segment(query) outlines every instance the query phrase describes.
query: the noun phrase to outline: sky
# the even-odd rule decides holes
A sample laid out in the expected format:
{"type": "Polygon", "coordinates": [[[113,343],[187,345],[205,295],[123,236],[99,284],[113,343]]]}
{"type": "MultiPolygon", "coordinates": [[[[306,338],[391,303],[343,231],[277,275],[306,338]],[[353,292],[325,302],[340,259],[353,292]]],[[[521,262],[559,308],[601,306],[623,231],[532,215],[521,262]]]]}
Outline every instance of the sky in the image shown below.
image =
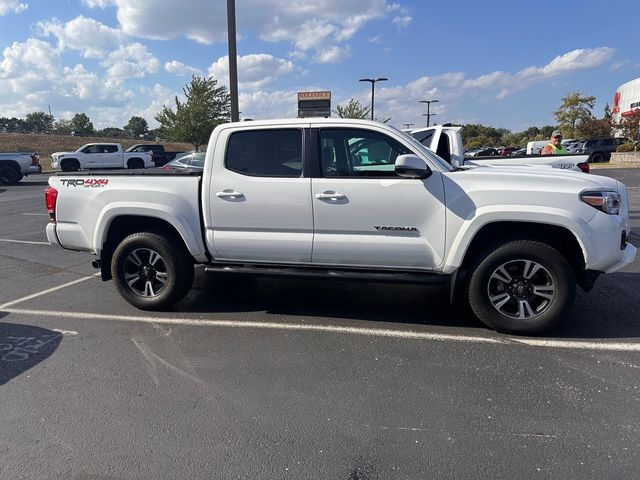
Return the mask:
{"type": "MultiPolygon", "coordinates": [[[[594,114],[599,118],[621,84],[640,77],[639,0],[609,1],[476,1],[439,2],[425,0],[236,0],[239,103],[242,118],[260,119],[297,116],[297,91],[332,91],[332,108],[353,98],[368,106],[371,101],[371,85],[358,79],[387,77],[375,85],[375,115],[398,127],[426,125],[426,105],[419,100],[439,100],[431,105],[431,123],[478,123],[520,131],[529,127],[555,124],[553,113],[568,92],[580,91],[597,98],[594,114]]],[[[50,110],[56,119],[70,119],[75,113],[86,112],[96,128],[123,127],[133,114],[146,118],[152,128],[158,125],[153,117],[165,105],[172,106],[193,75],[212,76],[220,83],[228,86],[227,0],[0,0],[0,116],[23,118],[29,112],[50,110]]]]}

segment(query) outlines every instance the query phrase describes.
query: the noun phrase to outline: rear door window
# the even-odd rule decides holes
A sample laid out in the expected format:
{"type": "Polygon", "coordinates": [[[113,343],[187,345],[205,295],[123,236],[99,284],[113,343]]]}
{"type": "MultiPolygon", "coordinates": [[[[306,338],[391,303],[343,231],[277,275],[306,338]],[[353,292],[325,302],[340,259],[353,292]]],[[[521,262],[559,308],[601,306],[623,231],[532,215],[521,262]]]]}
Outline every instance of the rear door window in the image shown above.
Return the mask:
{"type": "Polygon", "coordinates": [[[225,167],[230,170],[244,175],[264,177],[300,177],[302,172],[302,131],[298,129],[275,129],[271,130],[241,131],[231,134],[228,144],[225,161],[225,167]]]}

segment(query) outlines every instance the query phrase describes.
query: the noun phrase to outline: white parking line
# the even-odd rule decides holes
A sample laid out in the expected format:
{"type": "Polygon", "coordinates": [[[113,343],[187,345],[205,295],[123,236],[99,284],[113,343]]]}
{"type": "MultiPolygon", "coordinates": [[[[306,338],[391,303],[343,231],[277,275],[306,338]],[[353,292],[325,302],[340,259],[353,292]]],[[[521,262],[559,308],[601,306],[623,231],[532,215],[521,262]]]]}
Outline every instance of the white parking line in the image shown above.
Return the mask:
{"type": "Polygon", "coordinates": [[[14,300],[0,305],[0,310],[5,310],[9,307],[22,302],[59,290],[91,279],[96,277],[100,275],[100,272],[95,274],[87,277],[83,277],[67,283],[48,289],[14,300]]]}
{"type": "Polygon", "coordinates": [[[51,244],[48,242],[28,241],[11,239],[0,239],[0,242],[16,243],[21,244],[45,245],[49,246],[51,244]]]}
{"type": "Polygon", "coordinates": [[[277,330],[336,333],[379,337],[434,341],[504,345],[502,346],[523,346],[543,348],[622,352],[640,352],[640,342],[616,342],[539,339],[514,337],[493,338],[482,336],[459,335],[453,334],[419,332],[402,330],[356,327],[347,327],[332,325],[222,320],[187,319],[181,318],[133,316],[90,313],[6,308],[0,307],[3,311],[14,314],[76,319],[177,325],[211,327],[277,330]]]}

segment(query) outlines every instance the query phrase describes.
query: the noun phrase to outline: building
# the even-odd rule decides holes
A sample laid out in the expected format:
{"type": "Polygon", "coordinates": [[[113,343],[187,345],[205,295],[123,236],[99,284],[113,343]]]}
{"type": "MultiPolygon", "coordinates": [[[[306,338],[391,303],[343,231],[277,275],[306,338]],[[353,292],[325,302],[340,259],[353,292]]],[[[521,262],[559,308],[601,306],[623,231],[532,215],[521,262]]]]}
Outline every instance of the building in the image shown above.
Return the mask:
{"type": "Polygon", "coordinates": [[[612,119],[614,123],[618,123],[626,116],[630,115],[635,111],[640,112],[640,78],[636,79],[623,84],[618,88],[614,96],[612,111],[612,119]]]}

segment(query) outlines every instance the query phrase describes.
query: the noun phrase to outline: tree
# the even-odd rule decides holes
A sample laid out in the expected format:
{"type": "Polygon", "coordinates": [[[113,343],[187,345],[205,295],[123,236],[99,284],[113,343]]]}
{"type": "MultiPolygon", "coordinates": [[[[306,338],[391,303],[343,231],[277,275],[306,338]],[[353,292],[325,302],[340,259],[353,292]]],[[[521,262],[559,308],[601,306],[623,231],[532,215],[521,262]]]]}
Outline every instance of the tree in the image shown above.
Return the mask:
{"type": "Polygon", "coordinates": [[[26,130],[31,132],[36,133],[48,132],[52,130],[53,126],[54,117],[53,116],[41,111],[36,111],[31,113],[27,114],[24,122],[24,126],[26,130]]]}
{"type": "Polygon", "coordinates": [[[7,132],[23,132],[25,129],[24,120],[13,117],[12,118],[4,117],[0,117],[0,131],[7,132]]]}
{"type": "Polygon", "coordinates": [[[61,119],[54,123],[53,128],[53,132],[57,134],[66,135],[70,135],[73,130],[73,126],[71,120],[61,119]]]}
{"type": "Polygon", "coordinates": [[[590,118],[580,121],[576,128],[576,132],[577,138],[603,137],[607,137],[611,136],[611,122],[605,118],[601,119],[590,118]]]}
{"type": "Polygon", "coordinates": [[[125,130],[115,127],[107,127],[97,131],[96,134],[97,136],[115,138],[123,138],[128,136],[125,130]]]}
{"type": "Polygon", "coordinates": [[[620,122],[614,124],[614,128],[622,133],[622,135],[630,139],[635,140],[640,140],[640,110],[635,110],[630,114],[628,114],[622,117],[620,122]]]}
{"type": "Polygon", "coordinates": [[[594,119],[593,115],[591,111],[594,107],[596,99],[594,96],[587,96],[581,91],[571,92],[562,98],[562,104],[554,114],[561,130],[567,137],[576,138],[576,128],[577,124],[584,121],[594,119]]]}
{"type": "Polygon", "coordinates": [[[143,117],[137,116],[132,116],[129,120],[127,124],[123,127],[126,135],[137,138],[141,137],[148,134],[149,130],[147,121],[143,117]]]}
{"type": "Polygon", "coordinates": [[[75,114],[71,121],[72,126],[74,134],[94,134],[94,127],[92,123],[87,115],[83,113],[78,113],[80,114],[75,114]]]}
{"type": "Polygon", "coordinates": [[[371,119],[371,111],[370,107],[362,105],[359,101],[352,98],[348,102],[345,106],[337,105],[334,111],[340,118],[363,119],[371,119]]]}
{"type": "Polygon", "coordinates": [[[171,140],[191,143],[197,151],[201,145],[206,144],[214,127],[230,120],[230,97],[226,86],[218,86],[218,82],[212,77],[206,78],[194,75],[189,85],[182,88],[187,101],[182,102],[175,96],[175,110],[166,106],[154,117],[160,124],[161,135],[171,140]]]}

